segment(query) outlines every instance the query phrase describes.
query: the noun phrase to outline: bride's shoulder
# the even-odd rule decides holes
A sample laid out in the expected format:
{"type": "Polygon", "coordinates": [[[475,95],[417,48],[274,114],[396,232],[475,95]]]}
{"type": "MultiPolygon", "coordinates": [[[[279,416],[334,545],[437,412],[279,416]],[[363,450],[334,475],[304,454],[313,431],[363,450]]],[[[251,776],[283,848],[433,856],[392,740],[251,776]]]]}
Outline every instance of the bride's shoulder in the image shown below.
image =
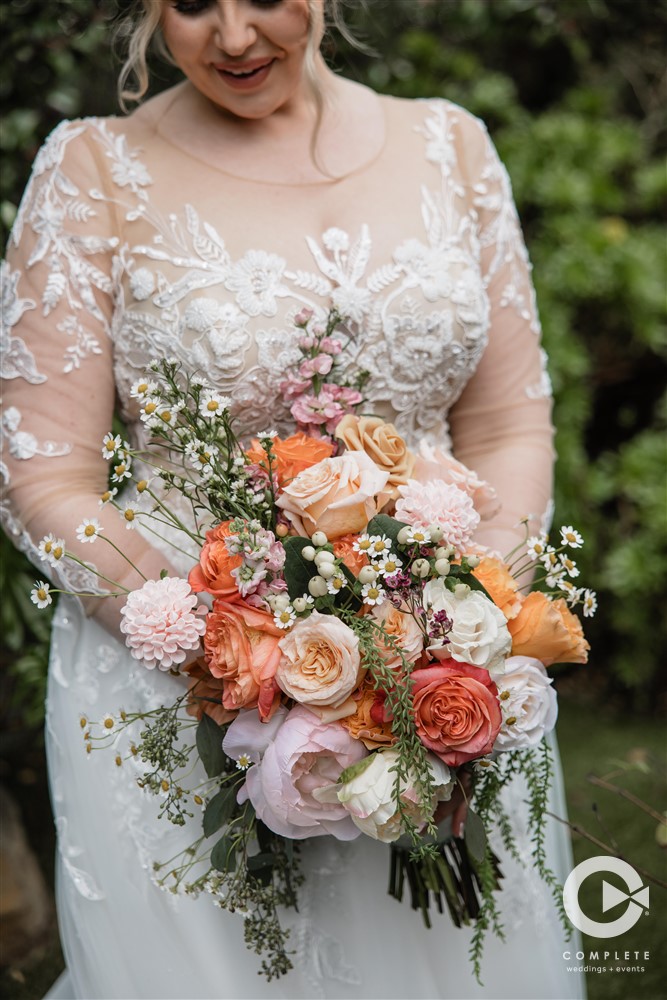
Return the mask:
{"type": "Polygon", "coordinates": [[[427,124],[429,128],[445,130],[472,139],[486,134],[487,130],[484,121],[465,108],[444,97],[417,97],[409,98],[383,94],[378,96],[387,112],[404,121],[408,127],[413,126],[418,128],[427,124]]]}

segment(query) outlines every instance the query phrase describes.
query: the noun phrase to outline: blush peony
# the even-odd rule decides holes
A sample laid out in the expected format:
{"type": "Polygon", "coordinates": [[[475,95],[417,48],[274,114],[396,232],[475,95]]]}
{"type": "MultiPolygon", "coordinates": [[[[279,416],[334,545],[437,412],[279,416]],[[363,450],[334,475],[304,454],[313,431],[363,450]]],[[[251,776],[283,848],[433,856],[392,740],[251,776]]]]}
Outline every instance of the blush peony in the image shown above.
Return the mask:
{"type": "Polygon", "coordinates": [[[412,675],[414,712],[417,732],[421,742],[447,764],[455,767],[491,751],[502,722],[496,686],[487,671],[464,663],[442,664],[415,670],[412,675]]]}
{"type": "Polygon", "coordinates": [[[443,541],[453,546],[459,555],[465,552],[471,544],[473,535],[479,524],[480,518],[469,496],[462,490],[441,480],[431,480],[423,484],[411,478],[406,485],[398,487],[399,498],[396,503],[395,517],[403,523],[426,529],[432,525],[437,525],[443,529],[444,535],[443,541]]]}
{"type": "MultiPolygon", "coordinates": [[[[342,803],[320,803],[315,794],[320,787],[334,785],[343,771],[363,758],[367,752],[360,742],[353,739],[339,723],[324,723],[304,706],[297,706],[288,713],[268,744],[263,738],[261,723],[244,715],[244,736],[250,753],[254,751],[253,725],[257,732],[257,738],[264,749],[260,762],[247,772],[246,781],[239,794],[239,802],[249,799],[261,821],[278,835],[294,839],[299,839],[330,834],[341,840],[353,840],[360,834],[342,803]]],[[[224,748],[241,745],[234,734],[236,720],[229,728],[224,748]]]]}
{"type": "Polygon", "coordinates": [[[477,474],[458,461],[453,456],[435,448],[422,439],[419,446],[419,454],[416,459],[413,477],[422,482],[437,479],[456,486],[465,492],[471,499],[477,512],[482,520],[487,520],[497,513],[501,505],[495,489],[485,481],[480,479],[477,474]]]}

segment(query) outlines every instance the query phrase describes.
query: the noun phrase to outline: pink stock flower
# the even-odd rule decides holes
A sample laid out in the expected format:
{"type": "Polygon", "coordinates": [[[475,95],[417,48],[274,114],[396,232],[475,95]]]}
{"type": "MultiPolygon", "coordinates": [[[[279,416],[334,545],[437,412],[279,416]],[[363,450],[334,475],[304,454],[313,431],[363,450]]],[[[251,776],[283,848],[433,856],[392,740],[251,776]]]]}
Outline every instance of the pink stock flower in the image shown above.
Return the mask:
{"type": "Polygon", "coordinates": [[[400,496],[396,503],[395,515],[398,520],[410,525],[426,529],[432,525],[439,525],[443,530],[446,543],[453,545],[459,554],[465,551],[471,542],[473,534],[479,524],[480,518],[469,496],[462,490],[441,480],[432,480],[424,484],[412,479],[397,488],[400,496]]]}
{"type": "Polygon", "coordinates": [[[340,354],[343,348],[342,342],[336,338],[326,337],[321,340],[319,347],[322,351],[333,356],[340,354]]]}
{"type": "Polygon", "coordinates": [[[139,589],[130,594],[121,612],[122,618],[120,629],[126,636],[125,642],[134,658],[140,660],[151,670],[156,666],[163,670],[167,670],[185,660],[187,651],[197,649],[206,628],[204,617],[208,609],[202,605],[195,609],[198,599],[192,592],[188,582],[182,579],[168,577],[157,581],[149,580],[139,589]]]}
{"type": "Polygon", "coordinates": [[[330,834],[340,840],[353,840],[360,834],[344,806],[339,802],[322,804],[314,796],[315,790],[335,784],[345,769],[365,757],[367,752],[362,743],[352,737],[338,722],[323,723],[315,714],[298,705],[289,712],[270,740],[266,739],[266,727],[255,713],[241,713],[229,728],[224,744],[225,753],[240,746],[253,760],[262,759],[247,772],[246,781],[239,794],[239,801],[250,800],[259,818],[275,833],[294,840],[330,834]]]}
{"type": "Polygon", "coordinates": [[[299,374],[304,378],[310,379],[316,374],[322,376],[326,375],[331,371],[333,360],[331,356],[325,353],[321,353],[315,357],[304,360],[299,367],[299,374]]]}
{"type": "Polygon", "coordinates": [[[292,372],[288,372],[286,379],[279,384],[279,390],[282,396],[287,400],[294,399],[306,392],[310,387],[310,382],[296,377],[292,372]]]}
{"type": "Polygon", "coordinates": [[[309,307],[303,307],[296,315],[294,318],[294,323],[297,327],[306,325],[314,315],[314,311],[309,307]]]}

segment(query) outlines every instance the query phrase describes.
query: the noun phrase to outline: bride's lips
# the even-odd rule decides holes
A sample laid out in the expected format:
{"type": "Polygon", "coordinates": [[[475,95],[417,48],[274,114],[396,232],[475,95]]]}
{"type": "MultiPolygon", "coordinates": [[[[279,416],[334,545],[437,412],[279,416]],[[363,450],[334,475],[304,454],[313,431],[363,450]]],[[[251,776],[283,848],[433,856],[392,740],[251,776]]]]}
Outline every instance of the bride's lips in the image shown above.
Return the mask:
{"type": "Polygon", "coordinates": [[[228,86],[237,90],[250,90],[260,85],[266,79],[275,60],[274,58],[251,60],[245,63],[232,65],[228,64],[214,64],[214,68],[228,86]]]}

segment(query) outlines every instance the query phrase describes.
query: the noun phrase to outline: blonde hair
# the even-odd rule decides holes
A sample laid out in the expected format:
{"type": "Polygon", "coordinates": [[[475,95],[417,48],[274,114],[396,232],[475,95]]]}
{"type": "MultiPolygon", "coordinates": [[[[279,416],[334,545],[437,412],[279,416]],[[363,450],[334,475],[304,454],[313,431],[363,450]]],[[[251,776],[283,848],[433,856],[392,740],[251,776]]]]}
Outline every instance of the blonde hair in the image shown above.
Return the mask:
{"type": "MultiPolygon", "coordinates": [[[[149,80],[147,57],[151,44],[162,58],[173,65],[173,60],[164,42],[160,28],[162,5],[158,0],[136,0],[134,8],[122,19],[116,34],[116,39],[126,50],[126,57],[120,72],[118,82],[118,95],[121,108],[127,112],[127,102],[140,102],[148,90],[149,80]],[[134,86],[127,86],[130,79],[134,77],[134,86]]],[[[315,102],[317,116],[315,134],[318,132],[324,108],[324,93],[317,75],[317,57],[321,42],[329,27],[333,25],[344,38],[354,45],[359,46],[347,27],[342,14],[343,0],[308,0],[309,23],[304,72],[315,102]]]]}

